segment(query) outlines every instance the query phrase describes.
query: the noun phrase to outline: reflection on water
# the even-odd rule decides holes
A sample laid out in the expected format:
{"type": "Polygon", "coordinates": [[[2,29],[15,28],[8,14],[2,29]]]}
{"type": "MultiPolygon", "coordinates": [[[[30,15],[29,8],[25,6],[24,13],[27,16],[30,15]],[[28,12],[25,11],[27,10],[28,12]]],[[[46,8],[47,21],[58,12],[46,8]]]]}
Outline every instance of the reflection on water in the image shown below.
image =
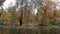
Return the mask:
{"type": "Polygon", "coordinates": [[[0,34],[60,34],[60,28],[56,28],[47,26],[41,26],[41,27],[29,28],[22,28],[18,29],[14,28],[10,29],[1,27],[0,30],[0,34]]]}

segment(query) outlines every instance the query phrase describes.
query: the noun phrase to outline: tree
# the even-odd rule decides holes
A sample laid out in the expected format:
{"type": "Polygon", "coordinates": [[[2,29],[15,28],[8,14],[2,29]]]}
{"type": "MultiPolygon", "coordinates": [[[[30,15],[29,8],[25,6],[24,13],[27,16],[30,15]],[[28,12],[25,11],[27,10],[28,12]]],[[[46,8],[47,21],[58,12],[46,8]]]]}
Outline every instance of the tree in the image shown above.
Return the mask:
{"type": "Polygon", "coordinates": [[[42,22],[44,25],[48,25],[50,22],[50,18],[54,16],[53,15],[54,11],[53,12],[54,8],[55,7],[56,7],[54,2],[53,2],[49,0],[43,0],[43,6],[42,10],[44,10],[43,17],[42,18],[42,22]]]}

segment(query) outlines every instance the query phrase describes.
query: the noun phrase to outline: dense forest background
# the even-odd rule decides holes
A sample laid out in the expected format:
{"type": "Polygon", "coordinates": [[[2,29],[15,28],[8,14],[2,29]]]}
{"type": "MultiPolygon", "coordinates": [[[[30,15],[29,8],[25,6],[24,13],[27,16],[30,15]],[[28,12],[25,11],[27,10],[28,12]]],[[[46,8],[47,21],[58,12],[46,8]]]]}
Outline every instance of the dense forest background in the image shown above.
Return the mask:
{"type": "MultiPolygon", "coordinates": [[[[57,1],[54,1],[54,0],[16,0],[15,5],[14,6],[12,2],[11,3],[7,5],[7,7],[3,8],[4,5],[2,5],[0,6],[0,34],[60,34],[59,30],[60,31],[60,26],[57,26],[60,25],[60,1],[57,0],[57,1]],[[23,10],[23,13],[24,13],[23,23],[22,26],[19,25],[20,24],[19,19],[20,19],[21,10],[23,10]],[[47,25],[46,27],[45,25],[47,25]],[[31,27],[29,27],[30,25],[31,27]],[[51,25],[51,26],[48,26],[51,25]],[[9,6],[9,7],[8,6],[9,6]],[[7,7],[8,7],[8,8],[7,7]],[[42,25],[42,26],[41,25],[42,25]],[[43,25],[44,25],[44,26],[43,25]]],[[[11,0],[12,1],[12,0],[11,0]]],[[[15,0],[14,1],[15,1],[15,0]]]]}
{"type": "Polygon", "coordinates": [[[9,25],[13,25],[14,24],[19,25],[20,13],[22,9],[24,12],[23,24],[31,23],[34,24],[42,24],[46,25],[51,24],[55,24],[56,25],[60,23],[60,10],[56,7],[59,6],[59,2],[56,3],[50,0],[17,0],[16,5],[12,7],[9,7],[9,9],[3,9],[2,15],[0,17],[1,22],[4,24],[9,25]]]}

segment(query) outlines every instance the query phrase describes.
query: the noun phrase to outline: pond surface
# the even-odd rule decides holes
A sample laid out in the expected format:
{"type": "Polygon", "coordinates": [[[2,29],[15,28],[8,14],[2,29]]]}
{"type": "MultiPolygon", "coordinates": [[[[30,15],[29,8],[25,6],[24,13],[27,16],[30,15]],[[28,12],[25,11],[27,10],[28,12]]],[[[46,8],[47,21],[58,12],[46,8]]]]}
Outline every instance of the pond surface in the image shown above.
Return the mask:
{"type": "Polygon", "coordinates": [[[15,26],[0,26],[0,34],[60,34],[60,27],[58,26],[45,26],[33,27],[27,27],[15,26]],[[18,29],[18,27],[19,27],[19,28],[18,29]]]}

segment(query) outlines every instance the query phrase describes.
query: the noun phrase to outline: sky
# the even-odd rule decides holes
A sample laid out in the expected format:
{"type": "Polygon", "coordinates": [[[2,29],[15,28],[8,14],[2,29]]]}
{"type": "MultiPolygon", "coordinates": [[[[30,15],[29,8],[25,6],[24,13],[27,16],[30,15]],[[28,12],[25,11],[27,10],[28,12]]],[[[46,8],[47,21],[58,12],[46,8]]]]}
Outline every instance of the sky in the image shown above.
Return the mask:
{"type": "Polygon", "coordinates": [[[57,4],[58,4],[56,7],[56,9],[60,10],[60,0],[50,0],[56,3],[57,4]]]}
{"type": "Polygon", "coordinates": [[[9,9],[8,8],[16,5],[16,0],[6,0],[3,4],[3,8],[5,9],[9,9]]]}
{"type": "MultiPolygon", "coordinates": [[[[9,9],[7,8],[11,7],[15,6],[17,0],[6,0],[3,4],[3,8],[5,9],[9,9]]],[[[60,0],[50,0],[54,2],[56,2],[54,3],[60,2],[60,0]]],[[[59,10],[60,6],[57,6],[57,10],[58,8],[59,10]]]]}
{"type": "MultiPolygon", "coordinates": [[[[3,9],[9,9],[7,8],[12,7],[16,5],[16,1],[18,0],[6,0],[3,4],[3,9]]],[[[56,3],[58,3],[60,0],[50,0],[56,3]]],[[[60,4],[60,2],[59,4],[59,6],[56,6],[57,9],[60,9],[60,4]]],[[[34,14],[38,13],[37,12],[37,9],[35,9],[35,13],[34,14]]],[[[29,0],[29,1],[30,1],[31,0],[29,0]]],[[[1,8],[0,7],[0,9],[1,9],[1,8]]]]}

